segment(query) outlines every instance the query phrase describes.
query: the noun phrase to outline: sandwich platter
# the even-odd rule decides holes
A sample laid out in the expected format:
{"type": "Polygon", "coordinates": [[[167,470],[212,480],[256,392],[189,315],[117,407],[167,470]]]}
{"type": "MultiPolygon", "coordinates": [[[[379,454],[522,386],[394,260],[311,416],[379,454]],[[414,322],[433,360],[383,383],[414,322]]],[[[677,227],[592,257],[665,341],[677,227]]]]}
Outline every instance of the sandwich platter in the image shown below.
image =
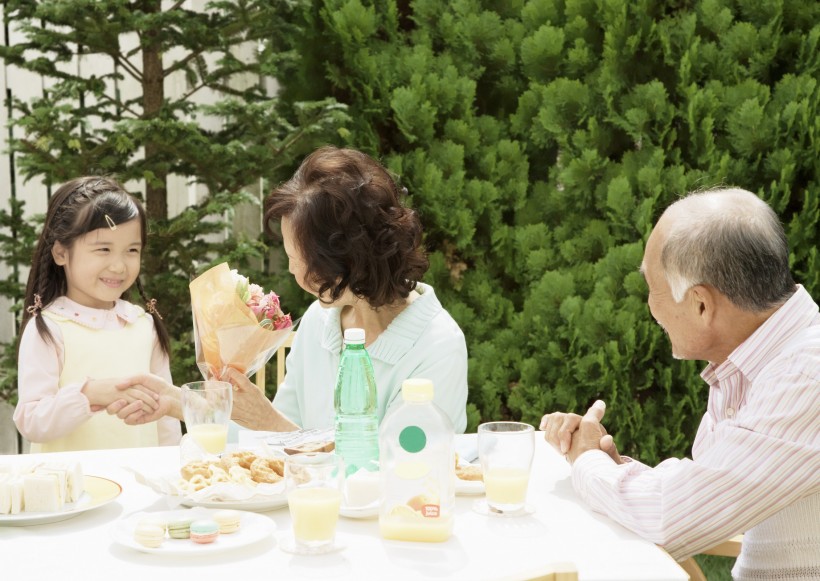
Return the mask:
{"type": "Polygon", "coordinates": [[[57,522],[71,518],[80,514],[103,506],[115,500],[122,492],[121,486],[113,481],[102,477],[83,475],[84,491],[77,502],[65,504],[64,509],[60,511],[50,512],[21,512],[17,514],[0,515],[0,526],[26,526],[44,524],[57,522]]]}

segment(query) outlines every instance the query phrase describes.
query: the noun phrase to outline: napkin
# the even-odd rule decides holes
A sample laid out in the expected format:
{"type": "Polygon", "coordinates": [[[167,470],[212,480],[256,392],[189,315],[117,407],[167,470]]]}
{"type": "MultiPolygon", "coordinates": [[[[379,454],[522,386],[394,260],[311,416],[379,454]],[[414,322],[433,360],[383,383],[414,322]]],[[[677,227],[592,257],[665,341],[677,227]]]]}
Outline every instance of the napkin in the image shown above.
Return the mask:
{"type": "Polygon", "coordinates": [[[196,503],[219,501],[223,502],[228,501],[234,502],[241,501],[261,501],[272,500],[285,494],[285,480],[274,484],[260,483],[254,486],[232,482],[219,482],[195,492],[187,492],[178,486],[181,476],[177,473],[145,473],[129,467],[122,467],[133,473],[137,482],[150,488],[159,494],[196,503]]]}

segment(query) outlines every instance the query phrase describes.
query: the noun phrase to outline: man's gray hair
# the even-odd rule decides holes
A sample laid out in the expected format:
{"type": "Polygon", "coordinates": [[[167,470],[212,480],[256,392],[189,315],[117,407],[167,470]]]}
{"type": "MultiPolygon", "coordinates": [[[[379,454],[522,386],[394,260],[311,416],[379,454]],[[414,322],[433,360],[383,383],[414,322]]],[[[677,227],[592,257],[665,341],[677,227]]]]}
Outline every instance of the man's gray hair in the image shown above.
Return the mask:
{"type": "Polygon", "coordinates": [[[676,202],[667,209],[666,214],[672,214],[673,219],[661,252],[661,264],[675,301],[682,301],[687,290],[698,284],[710,285],[726,296],[739,308],[753,312],[761,312],[781,305],[795,292],[795,284],[790,273],[788,241],[780,221],[771,207],[755,195],[742,189],[730,188],[694,193],[676,202]]]}

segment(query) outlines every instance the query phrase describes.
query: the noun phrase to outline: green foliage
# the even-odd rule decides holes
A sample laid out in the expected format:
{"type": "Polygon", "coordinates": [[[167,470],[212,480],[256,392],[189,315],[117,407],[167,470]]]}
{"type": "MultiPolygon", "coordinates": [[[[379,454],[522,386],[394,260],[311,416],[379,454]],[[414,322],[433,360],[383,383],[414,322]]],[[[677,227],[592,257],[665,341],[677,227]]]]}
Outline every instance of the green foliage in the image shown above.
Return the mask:
{"type": "Polygon", "coordinates": [[[510,417],[536,423],[547,410],[584,410],[596,397],[608,401],[607,424],[622,450],[650,462],[687,452],[706,402],[706,388],[698,374],[701,363],[674,361],[667,339],[648,313],[645,284],[638,270],[645,240],[663,209],[687,191],[731,183],[761,194],[778,211],[789,232],[794,273],[815,297],[820,295],[818,252],[818,134],[820,9],[816,3],[725,0],[668,1],[582,0],[499,2],[475,0],[393,2],[388,0],[323,0],[296,13],[304,35],[287,37],[286,46],[301,57],[289,63],[294,73],[282,79],[285,100],[332,95],[348,106],[353,120],[345,140],[382,158],[400,177],[424,223],[432,265],[426,277],[468,337],[470,400],[480,414],[469,422],[510,417]]]}
{"type": "MultiPolygon", "coordinates": [[[[26,221],[23,217],[25,203],[12,198],[8,209],[0,209],[0,259],[12,275],[0,282],[0,295],[7,297],[11,303],[11,311],[17,318],[22,313],[25,284],[20,281],[20,273],[31,261],[31,250],[39,233],[42,220],[26,221]]],[[[3,344],[0,354],[0,399],[16,404],[16,378],[16,343],[3,344]]]]}

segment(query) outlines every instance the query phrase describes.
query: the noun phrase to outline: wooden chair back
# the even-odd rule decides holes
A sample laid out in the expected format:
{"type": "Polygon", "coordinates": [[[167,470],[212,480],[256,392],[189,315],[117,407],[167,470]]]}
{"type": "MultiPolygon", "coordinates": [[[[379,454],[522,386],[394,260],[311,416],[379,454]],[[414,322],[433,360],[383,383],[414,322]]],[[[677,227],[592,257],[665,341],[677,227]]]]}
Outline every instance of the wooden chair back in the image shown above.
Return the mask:
{"type": "MultiPolygon", "coordinates": [[[[285,341],[281,344],[276,353],[277,369],[277,381],[276,386],[278,387],[284,379],[285,373],[286,349],[289,349],[292,345],[295,335],[295,331],[290,333],[285,341]]],[[[255,375],[255,383],[258,388],[264,392],[265,388],[265,370],[263,366],[255,375]]]]}

